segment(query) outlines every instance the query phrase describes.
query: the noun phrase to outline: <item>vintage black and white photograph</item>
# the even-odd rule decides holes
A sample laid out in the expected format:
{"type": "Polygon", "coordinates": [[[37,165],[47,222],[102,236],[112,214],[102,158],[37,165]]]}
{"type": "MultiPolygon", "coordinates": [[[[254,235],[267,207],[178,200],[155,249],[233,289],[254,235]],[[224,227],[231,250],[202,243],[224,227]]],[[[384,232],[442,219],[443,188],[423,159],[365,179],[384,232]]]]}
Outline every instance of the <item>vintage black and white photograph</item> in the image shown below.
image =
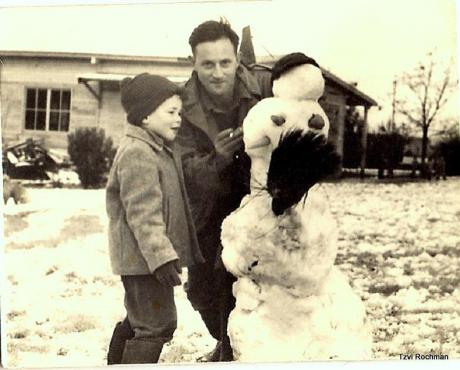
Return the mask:
{"type": "Polygon", "coordinates": [[[0,103],[3,184],[2,237],[0,260],[1,366],[11,368],[93,367],[134,364],[278,363],[388,361],[447,367],[460,361],[460,140],[458,78],[457,0],[397,0],[85,1],[54,1],[5,1],[0,4],[0,103]]]}

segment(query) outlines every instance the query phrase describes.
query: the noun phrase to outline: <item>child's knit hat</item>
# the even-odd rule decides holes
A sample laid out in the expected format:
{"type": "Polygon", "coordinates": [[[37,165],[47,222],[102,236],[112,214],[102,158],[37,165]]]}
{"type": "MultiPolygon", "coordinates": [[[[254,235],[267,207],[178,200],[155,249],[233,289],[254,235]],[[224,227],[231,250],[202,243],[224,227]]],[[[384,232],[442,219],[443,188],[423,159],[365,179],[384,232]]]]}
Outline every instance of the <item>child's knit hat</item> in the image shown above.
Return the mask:
{"type": "Polygon", "coordinates": [[[122,80],[120,84],[121,88],[121,103],[127,115],[128,122],[134,125],[140,125],[143,119],[153,112],[166,100],[174,95],[180,95],[181,90],[179,86],[164,77],[147,73],[142,73],[133,78],[129,77],[122,80]]]}

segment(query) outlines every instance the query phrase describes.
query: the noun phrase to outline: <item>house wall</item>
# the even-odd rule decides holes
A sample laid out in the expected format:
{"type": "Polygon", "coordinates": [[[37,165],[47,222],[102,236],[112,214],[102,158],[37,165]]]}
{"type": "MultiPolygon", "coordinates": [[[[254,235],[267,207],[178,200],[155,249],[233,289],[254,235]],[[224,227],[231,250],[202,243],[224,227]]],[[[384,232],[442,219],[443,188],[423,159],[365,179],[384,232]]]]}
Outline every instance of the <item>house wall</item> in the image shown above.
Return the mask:
{"type": "MultiPolygon", "coordinates": [[[[148,72],[168,76],[178,76],[189,77],[193,65],[186,63],[162,62],[122,60],[104,60],[98,59],[96,63],[91,63],[89,58],[51,58],[13,57],[2,57],[3,65],[0,76],[2,136],[8,142],[22,141],[28,138],[41,139],[45,146],[51,148],[67,148],[67,132],[25,130],[25,100],[26,88],[31,87],[54,88],[63,88],[71,90],[71,107],[69,133],[79,127],[99,127],[104,129],[107,135],[113,138],[116,146],[124,133],[125,115],[121,106],[118,86],[114,83],[107,83],[89,82],[91,86],[101,94],[101,102],[97,100],[84,85],[77,83],[77,76],[87,73],[104,73],[133,74],[148,72]]],[[[341,89],[326,81],[326,88],[322,104],[331,122],[329,134],[329,140],[336,144],[338,152],[343,154],[343,143],[344,121],[346,106],[346,97],[341,89]]]]}
{"type": "Polygon", "coordinates": [[[98,109],[97,102],[84,86],[77,84],[76,74],[91,72],[91,64],[68,60],[64,62],[59,60],[39,59],[5,58],[1,74],[1,102],[2,136],[7,142],[21,141],[27,138],[39,139],[48,147],[66,148],[68,132],[25,130],[25,105],[27,88],[55,88],[71,90],[71,97],[70,130],[85,126],[91,126],[97,124],[98,109]]]}
{"type": "MultiPolygon", "coordinates": [[[[422,138],[418,137],[410,137],[408,142],[405,144],[404,151],[404,155],[408,156],[412,156],[421,157],[422,149],[422,138]]],[[[427,154],[429,156],[431,155],[433,151],[430,145],[430,139],[428,139],[427,154]]]]}
{"type": "Polygon", "coordinates": [[[40,140],[47,148],[67,148],[67,134],[80,127],[100,127],[105,129],[107,134],[113,137],[116,145],[123,133],[125,115],[120,104],[119,89],[113,86],[100,85],[96,82],[89,83],[97,92],[102,87],[102,98],[100,103],[90,92],[85,85],[77,83],[77,76],[87,73],[103,73],[136,74],[144,72],[154,73],[166,76],[182,76],[186,77],[190,75],[191,65],[175,65],[171,63],[163,63],[120,61],[100,61],[92,65],[90,59],[11,57],[2,57],[3,64],[0,71],[0,101],[2,137],[4,144],[19,142],[29,138],[40,140]],[[55,88],[71,90],[71,105],[69,131],[65,132],[30,130],[25,130],[25,112],[26,88],[55,88]]]}
{"type": "Polygon", "coordinates": [[[321,105],[326,113],[330,121],[330,127],[328,136],[328,140],[336,145],[337,151],[340,155],[343,155],[344,137],[344,124],[346,109],[346,96],[338,89],[330,85],[326,85],[325,90],[324,97],[321,102],[321,105]]]}
{"type": "Polygon", "coordinates": [[[147,72],[164,76],[178,76],[189,77],[192,69],[192,63],[181,63],[181,64],[169,62],[160,62],[136,61],[103,60],[99,60],[94,66],[93,72],[104,73],[135,74],[147,72]]]}
{"type": "Polygon", "coordinates": [[[126,123],[125,114],[120,102],[120,94],[119,90],[104,90],[103,93],[99,122],[99,127],[103,128],[108,136],[112,137],[115,145],[117,145],[124,133],[126,123]]]}

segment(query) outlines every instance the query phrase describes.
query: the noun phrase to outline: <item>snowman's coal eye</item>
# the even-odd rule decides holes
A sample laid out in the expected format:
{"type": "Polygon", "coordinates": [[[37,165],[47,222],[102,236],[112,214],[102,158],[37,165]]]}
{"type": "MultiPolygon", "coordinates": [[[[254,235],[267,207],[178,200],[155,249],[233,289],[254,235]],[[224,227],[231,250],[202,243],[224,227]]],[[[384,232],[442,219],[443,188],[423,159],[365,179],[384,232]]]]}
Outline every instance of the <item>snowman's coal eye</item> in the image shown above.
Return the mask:
{"type": "Polygon", "coordinates": [[[286,120],[283,116],[279,115],[272,115],[271,118],[272,122],[276,125],[278,126],[282,126],[285,122],[286,120]]]}
{"type": "Polygon", "coordinates": [[[319,115],[317,114],[313,114],[310,118],[308,122],[308,127],[314,129],[321,130],[325,126],[325,122],[323,118],[319,115]]]}

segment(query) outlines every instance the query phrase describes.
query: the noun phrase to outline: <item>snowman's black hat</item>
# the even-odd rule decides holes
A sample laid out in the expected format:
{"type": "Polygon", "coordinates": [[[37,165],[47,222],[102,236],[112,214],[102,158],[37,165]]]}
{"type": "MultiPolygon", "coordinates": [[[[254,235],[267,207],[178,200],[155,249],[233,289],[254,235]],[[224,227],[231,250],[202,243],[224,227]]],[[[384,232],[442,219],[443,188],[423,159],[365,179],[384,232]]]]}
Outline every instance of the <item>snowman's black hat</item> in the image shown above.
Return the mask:
{"type": "Polygon", "coordinates": [[[312,58],[309,57],[304,54],[299,52],[295,52],[284,56],[277,61],[272,68],[271,83],[277,79],[283,74],[289,70],[297,66],[305,64],[311,64],[319,68],[320,68],[316,61],[312,58]]]}

